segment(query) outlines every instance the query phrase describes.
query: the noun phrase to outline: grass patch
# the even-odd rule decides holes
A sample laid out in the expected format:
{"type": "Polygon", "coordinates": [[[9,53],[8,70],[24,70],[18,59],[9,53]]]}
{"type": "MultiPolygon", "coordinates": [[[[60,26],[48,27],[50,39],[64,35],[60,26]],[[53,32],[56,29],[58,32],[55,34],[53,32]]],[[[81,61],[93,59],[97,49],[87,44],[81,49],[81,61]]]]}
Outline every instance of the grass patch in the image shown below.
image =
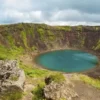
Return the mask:
{"type": "Polygon", "coordinates": [[[48,76],[49,71],[48,70],[44,70],[39,68],[36,68],[31,66],[25,65],[21,63],[20,64],[20,69],[21,67],[24,71],[27,77],[28,76],[32,78],[45,77],[47,74],[48,76]]]}
{"type": "Polygon", "coordinates": [[[53,81],[57,83],[58,83],[62,82],[66,80],[63,74],[58,72],[58,73],[53,74],[49,76],[50,81],[52,82],[53,81]]]}
{"type": "Polygon", "coordinates": [[[11,59],[15,59],[24,52],[24,49],[22,47],[16,48],[18,47],[9,48],[3,47],[5,46],[0,45],[0,60],[11,59]]]}
{"type": "Polygon", "coordinates": [[[11,75],[10,80],[15,81],[19,80],[18,79],[18,76],[12,76],[11,75]]]}
{"type": "Polygon", "coordinates": [[[100,48],[100,40],[98,40],[96,47],[92,48],[95,50],[99,50],[100,48]]]}
{"type": "Polygon", "coordinates": [[[39,33],[41,41],[42,40],[44,40],[45,36],[44,38],[45,33],[44,29],[41,28],[36,31],[39,33]]]}
{"type": "Polygon", "coordinates": [[[95,79],[87,76],[85,75],[80,75],[80,79],[84,82],[90,85],[91,85],[96,88],[100,89],[100,80],[99,79],[95,79]]]}
{"type": "Polygon", "coordinates": [[[23,94],[24,93],[17,91],[19,92],[16,92],[12,91],[14,92],[9,92],[4,95],[0,96],[1,99],[0,100],[20,100],[22,98],[23,94]]]}
{"type": "Polygon", "coordinates": [[[26,33],[23,31],[21,31],[21,36],[24,44],[26,48],[28,48],[27,41],[26,33]]]}
{"type": "Polygon", "coordinates": [[[36,88],[32,91],[33,96],[34,95],[32,100],[45,100],[43,92],[43,88],[45,87],[45,83],[43,82],[42,82],[38,84],[36,88]]]}

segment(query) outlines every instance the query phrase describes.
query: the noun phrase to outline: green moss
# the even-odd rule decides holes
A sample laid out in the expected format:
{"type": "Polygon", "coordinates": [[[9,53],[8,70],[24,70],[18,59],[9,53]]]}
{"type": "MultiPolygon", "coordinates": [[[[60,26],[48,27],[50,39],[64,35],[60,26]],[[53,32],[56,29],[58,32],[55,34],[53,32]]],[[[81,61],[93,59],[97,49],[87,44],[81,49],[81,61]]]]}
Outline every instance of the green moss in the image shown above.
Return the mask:
{"type": "Polygon", "coordinates": [[[46,39],[45,38],[44,35],[45,37],[45,33],[44,29],[40,28],[36,31],[39,33],[41,41],[42,40],[46,39]]]}
{"type": "Polygon", "coordinates": [[[8,54],[8,49],[1,45],[0,46],[0,60],[3,60],[7,58],[8,54]]]}
{"type": "Polygon", "coordinates": [[[80,79],[86,83],[93,86],[94,87],[100,89],[100,79],[96,79],[89,77],[85,75],[80,75],[80,79]]]}
{"type": "Polygon", "coordinates": [[[55,28],[58,28],[60,30],[67,31],[71,31],[71,27],[69,26],[58,26],[55,28]]]}
{"type": "Polygon", "coordinates": [[[37,47],[36,46],[32,46],[32,51],[38,50],[37,49],[37,47]]]}
{"type": "Polygon", "coordinates": [[[0,46],[0,58],[1,60],[8,59],[15,59],[16,58],[24,52],[24,49],[21,47],[17,48],[17,47],[10,48],[10,49],[5,47],[1,45],[0,46]]]}
{"type": "Polygon", "coordinates": [[[95,30],[98,31],[100,29],[97,27],[95,27],[95,30]]]}
{"type": "Polygon", "coordinates": [[[50,31],[48,31],[48,35],[50,35],[48,37],[50,41],[52,41],[56,39],[55,35],[53,35],[55,34],[50,31]]]}
{"type": "Polygon", "coordinates": [[[34,32],[34,27],[30,27],[29,30],[30,35],[31,34],[33,38],[35,37],[34,32]]]}
{"type": "Polygon", "coordinates": [[[0,100],[20,100],[21,99],[23,95],[22,92],[18,91],[18,92],[13,91],[13,92],[8,91],[10,92],[6,92],[6,94],[1,96],[0,95],[0,100]]]}
{"type": "Polygon", "coordinates": [[[85,38],[84,36],[81,40],[81,47],[83,47],[85,43],[85,38]]]}
{"type": "Polygon", "coordinates": [[[24,71],[27,77],[28,76],[32,78],[42,77],[46,77],[44,76],[48,75],[49,71],[48,70],[44,70],[37,68],[33,68],[35,67],[25,65],[21,63],[20,64],[20,69],[21,67],[24,71]]]}
{"type": "Polygon", "coordinates": [[[38,84],[36,88],[32,91],[33,96],[34,95],[32,100],[45,100],[43,93],[43,88],[45,87],[45,83],[43,82],[42,82],[38,84]]]}
{"type": "Polygon", "coordinates": [[[70,26],[66,26],[66,30],[69,31],[71,31],[71,27],[70,26]]]}
{"type": "Polygon", "coordinates": [[[21,23],[20,22],[17,26],[17,28],[23,29],[23,24],[21,23]]]}
{"type": "Polygon", "coordinates": [[[96,31],[100,30],[99,29],[99,27],[95,26],[93,26],[93,29],[96,31]]]}
{"type": "Polygon", "coordinates": [[[57,73],[49,76],[51,82],[52,81],[57,82],[57,83],[62,82],[66,80],[63,74],[61,73],[57,73]]]}
{"type": "Polygon", "coordinates": [[[26,48],[28,48],[27,41],[26,33],[23,31],[21,31],[21,37],[26,48]]]}
{"type": "Polygon", "coordinates": [[[7,37],[9,43],[11,47],[15,46],[15,42],[13,37],[9,34],[7,37]]]}
{"type": "MultiPolygon", "coordinates": [[[[32,93],[34,96],[33,95],[33,100],[45,100],[45,99],[44,95],[43,90],[45,86],[45,82],[43,81],[39,83],[35,89],[33,89],[32,93]]],[[[59,73],[53,73],[48,77],[51,78],[51,81],[58,82],[56,83],[61,82],[65,81],[65,76],[64,78],[63,74],[59,73]]],[[[62,98],[61,100],[66,100],[62,98]]]]}
{"type": "Polygon", "coordinates": [[[59,100],[66,100],[66,98],[62,98],[59,100]]]}
{"type": "Polygon", "coordinates": [[[10,80],[15,81],[19,80],[18,79],[18,76],[12,76],[11,75],[10,80]]]}
{"type": "Polygon", "coordinates": [[[97,46],[92,48],[95,50],[99,50],[100,48],[100,41],[99,39],[96,45],[97,46]]]}
{"type": "Polygon", "coordinates": [[[78,31],[77,36],[81,47],[83,47],[85,43],[85,37],[81,35],[80,31],[79,33],[78,31]]]}
{"type": "Polygon", "coordinates": [[[82,31],[82,26],[80,24],[78,27],[77,25],[77,30],[80,31],[82,31]]]}

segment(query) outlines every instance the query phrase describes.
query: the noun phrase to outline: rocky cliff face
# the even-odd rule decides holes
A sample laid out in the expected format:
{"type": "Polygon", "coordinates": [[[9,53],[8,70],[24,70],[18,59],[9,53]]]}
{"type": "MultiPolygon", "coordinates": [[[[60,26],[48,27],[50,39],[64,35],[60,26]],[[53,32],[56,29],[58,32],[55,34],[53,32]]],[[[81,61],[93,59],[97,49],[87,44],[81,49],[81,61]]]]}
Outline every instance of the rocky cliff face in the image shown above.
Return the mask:
{"type": "Polygon", "coordinates": [[[9,48],[10,47],[16,47],[14,46],[20,47],[20,46],[24,48],[31,48],[33,50],[46,50],[51,48],[60,47],[66,47],[66,46],[78,48],[84,48],[90,50],[96,51],[96,52],[100,51],[100,27],[98,26],[72,26],[74,27],[66,26],[50,26],[43,24],[26,24],[21,23],[21,24],[8,25],[0,26],[0,44],[3,45],[4,45],[9,48]]]}

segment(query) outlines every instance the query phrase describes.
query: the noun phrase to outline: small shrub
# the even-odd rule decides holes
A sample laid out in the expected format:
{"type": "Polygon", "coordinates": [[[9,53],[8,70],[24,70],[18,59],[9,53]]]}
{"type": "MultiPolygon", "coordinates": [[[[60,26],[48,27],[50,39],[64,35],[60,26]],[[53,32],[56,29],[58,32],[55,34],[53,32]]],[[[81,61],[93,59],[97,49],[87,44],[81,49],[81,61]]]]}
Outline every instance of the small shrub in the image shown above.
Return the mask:
{"type": "Polygon", "coordinates": [[[47,84],[51,83],[53,81],[59,83],[65,81],[65,79],[64,75],[60,73],[56,73],[56,74],[51,75],[47,78],[45,79],[46,83],[47,84]]]}
{"type": "Polygon", "coordinates": [[[33,95],[33,100],[46,100],[44,98],[43,89],[45,85],[45,83],[43,82],[39,84],[38,85],[32,92],[32,93],[34,96],[33,95]]]}
{"type": "Polygon", "coordinates": [[[32,46],[32,51],[38,50],[37,49],[37,47],[36,46],[32,46]]]}

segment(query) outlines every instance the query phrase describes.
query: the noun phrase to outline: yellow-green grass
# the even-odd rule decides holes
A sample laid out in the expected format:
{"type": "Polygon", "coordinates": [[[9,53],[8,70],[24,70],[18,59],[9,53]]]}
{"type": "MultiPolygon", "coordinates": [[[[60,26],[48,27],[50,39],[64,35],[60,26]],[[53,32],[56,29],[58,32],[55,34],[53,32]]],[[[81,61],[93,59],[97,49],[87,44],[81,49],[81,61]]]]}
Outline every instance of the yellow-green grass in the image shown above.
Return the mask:
{"type": "Polygon", "coordinates": [[[100,89],[100,79],[95,79],[90,77],[86,75],[82,75],[81,73],[80,78],[81,80],[86,83],[93,86],[94,87],[100,89]]]}

